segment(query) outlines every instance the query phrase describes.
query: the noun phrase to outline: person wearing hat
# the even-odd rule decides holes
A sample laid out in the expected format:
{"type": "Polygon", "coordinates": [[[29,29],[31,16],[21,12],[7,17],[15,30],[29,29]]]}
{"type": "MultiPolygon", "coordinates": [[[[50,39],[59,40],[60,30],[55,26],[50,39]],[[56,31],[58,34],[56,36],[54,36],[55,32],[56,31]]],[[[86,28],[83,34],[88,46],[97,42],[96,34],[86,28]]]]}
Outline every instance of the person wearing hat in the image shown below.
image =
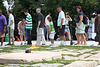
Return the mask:
{"type": "Polygon", "coordinates": [[[94,33],[95,25],[95,19],[97,15],[98,14],[94,13],[93,12],[91,20],[92,24],[92,39],[94,40],[96,35],[95,31],[94,33]]]}

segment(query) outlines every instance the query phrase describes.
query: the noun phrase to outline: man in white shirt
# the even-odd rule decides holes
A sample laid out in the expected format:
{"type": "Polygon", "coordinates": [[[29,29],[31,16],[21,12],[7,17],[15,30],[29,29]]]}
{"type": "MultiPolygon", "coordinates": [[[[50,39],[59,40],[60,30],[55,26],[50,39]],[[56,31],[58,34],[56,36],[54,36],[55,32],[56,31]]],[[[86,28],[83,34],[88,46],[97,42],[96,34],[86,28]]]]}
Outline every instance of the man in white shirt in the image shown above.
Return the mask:
{"type": "Polygon", "coordinates": [[[52,15],[50,14],[52,13],[48,13],[48,14],[45,19],[45,23],[47,31],[47,42],[49,40],[48,37],[49,33],[48,35],[49,31],[49,22],[47,18],[52,15]]]}
{"type": "Polygon", "coordinates": [[[10,39],[12,39],[12,43],[14,46],[14,16],[12,15],[12,11],[10,10],[9,9],[7,13],[9,16],[9,22],[7,28],[10,28],[10,39]]]}
{"type": "Polygon", "coordinates": [[[57,24],[58,28],[59,35],[61,40],[62,40],[61,45],[66,45],[65,30],[65,16],[64,12],[63,12],[61,7],[58,7],[57,10],[59,13],[57,24]]]}

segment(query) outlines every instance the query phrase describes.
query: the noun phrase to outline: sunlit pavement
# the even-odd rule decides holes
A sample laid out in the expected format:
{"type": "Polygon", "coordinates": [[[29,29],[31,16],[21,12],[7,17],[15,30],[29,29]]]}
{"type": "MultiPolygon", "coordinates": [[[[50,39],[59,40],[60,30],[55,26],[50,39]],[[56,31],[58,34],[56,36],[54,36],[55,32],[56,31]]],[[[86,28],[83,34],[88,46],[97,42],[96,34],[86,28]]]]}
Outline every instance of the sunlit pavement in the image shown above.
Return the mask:
{"type": "MultiPolygon", "coordinates": [[[[98,42],[92,41],[87,41],[87,45],[84,46],[98,46],[98,42]]],[[[15,41],[15,44],[16,46],[21,44],[21,42],[19,41],[15,41]]],[[[61,41],[55,41],[55,44],[53,45],[60,45],[61,41]]],[[[70,45],[70,41],[66,41],[66,45],[70,45]]],[[[50,45],[50,41],[48,41],[47,40],[46,45],[50,45]]],[[[36,41],[32,41],[32,45],[35,45],[36,41]]],[[[4,42],[3,45],[4,47],[7,43],[8,45],[8,42],[4,42]]],[[[77,43],[78,42],[74,40],[73,43],[77,43]]],[[[23,41],[23,43],[24,43],[24,42],[23,41]]],[[[0,42],[0,44],[1,44],[1,43],[0,42]]],[[[82,46],[82,45],[81,44],[81,46],[82,46]]]]}

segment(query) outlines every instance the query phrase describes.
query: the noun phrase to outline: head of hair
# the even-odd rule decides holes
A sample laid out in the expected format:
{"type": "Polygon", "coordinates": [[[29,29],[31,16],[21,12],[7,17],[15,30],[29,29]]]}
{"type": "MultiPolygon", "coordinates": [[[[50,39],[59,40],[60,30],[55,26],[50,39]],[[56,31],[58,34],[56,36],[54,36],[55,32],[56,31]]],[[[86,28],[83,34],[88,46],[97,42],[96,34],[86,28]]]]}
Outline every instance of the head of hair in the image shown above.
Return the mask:
{"type": "Polygon", "coordinates": [[[24,12],[28,12],[28,10],[24,10],[24,12]]]}
{"type": "Polygon", "coordinates": [[[62,9],[59,5],[57,8],[62,9]]]}
{"type": "Polygon", "coordinates": [[[41,9],[39,8],[35,9],[41,12],[41,9]]]}
{"type": "Polygon", "coordinates": [[[96,13],[99,14],[100,14],[100,9],[99,8],[95,8],[94,11],[98,12],[96,13]]]}
{"type": "Polygon", "coordinates": [[[67,12],[65,13],[69,15],[69,12],[67,12]]]}
{"type": "Polygon", "coordinates": [[[82,7],[81,6],[77,6],[78,10],[79,8],[81,13],[82,10],[82,7]]]}
{"type": "Polygon", "coordinates": [[[51,22],[52,21],[52,17],[50,15],[47,19],[51,22]]]}
{"type": "Polygon", "coordinates": [[[1,13],[3,11],[1,10],[0,10],[1,13]]]}
{"type": "Polygon", "coordinates": [[[8,12],[11,13],[12,13],[12,10],[9,9],[8,12]]]}
{"type": "Polygon", "coordinates": [[[51,14],[49,11],[48,14],[51,14]]]}

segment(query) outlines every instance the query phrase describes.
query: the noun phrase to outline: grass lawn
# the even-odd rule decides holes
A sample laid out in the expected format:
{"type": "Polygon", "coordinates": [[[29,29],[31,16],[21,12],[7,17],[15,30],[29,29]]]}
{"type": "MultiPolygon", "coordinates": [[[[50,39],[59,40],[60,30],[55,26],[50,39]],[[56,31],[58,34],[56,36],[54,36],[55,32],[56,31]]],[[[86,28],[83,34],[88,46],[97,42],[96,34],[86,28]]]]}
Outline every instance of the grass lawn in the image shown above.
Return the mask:
{"type": "MultiPolygon", "coordinates": [[[[39,46],[39,48],[31,49],[33,51],[50,51],[60,49],[66,48],[69,49],[81,50],[88,49],[95,49],[92,51],[99,51],[100,49],[100,47],[86,46],[69,46],[61,45],[57,47],[43,46],[39,46]],[[48,48],[50,49],[47,49],[48,48]]],[[[23,46],[18,46],[4,47],[0,47],[0,49],[3,49],[1,50],[0,51],[0,53],[7,52],[5,53],[10,53],[14,50],[27,50],[25,49],[32,47],[29,45],[21,45],[23,46]]]]}
{"type": "MultiPolygon", "coordinates": [[[[78,51],[79,50],[92,49],[94,50],[87,52],[84,53],[82,54],[90,53],[92,54],[90,56],[98,53],[95,52],[93,53],[90,52],[95,51],[100,51],[100,47],[86,46],[69,46],[61,45],[57,47],[43,46],[39,46],[39,48],[31,49],[31,51],[53,51],[54,50],[65,49],[61,51],[69,51],[64,48],[66,48],[70,50],[77,50],[78,51]]],[[[70,64],[71,63],[77,60],[65,60],[63,57],[64,56],[66,56],[65,54],[62,54],[62,59],[58,59],[50,61],[44,61],[38,62],[24,63],[18,63],[17,64],[21,65],[19,64],[26,64],[31,65],[39,63],[51,63],[49,64],[56,63],[60,63],[64,65],[70,64]]],[[[12,53],[12,51],[19,50],[26,50],[26,49],[31,47],[31,45],[23,45],[19,46],[15,46],[5,47],[0,47],[1,51],[0,49],[0,53],[12,53]]],[[[67,56],[68,56],[79,57],[81,55],[83,55],[81,54],[75,55],[67,54],[67,56]]],[[[7,64],[3,65],[0,65],[0,67],[4,67],[9,65],[7,64]]],[[[90,57],[88,56],[84,58],[90,57]]],[[[18,67],[22,67],[24,66],[20,66],[18,67]]],[[[61,67],[63,66],[59,66],[57,67],[61,67]]],[[[14,63],[10,63],[13,64],[14,64],[14,63]]],[[[30,67],[32,66],[27,66],[30,67]]],[[[16,63],[15,63],[15,64],[16,64],[16,63]]]]}

